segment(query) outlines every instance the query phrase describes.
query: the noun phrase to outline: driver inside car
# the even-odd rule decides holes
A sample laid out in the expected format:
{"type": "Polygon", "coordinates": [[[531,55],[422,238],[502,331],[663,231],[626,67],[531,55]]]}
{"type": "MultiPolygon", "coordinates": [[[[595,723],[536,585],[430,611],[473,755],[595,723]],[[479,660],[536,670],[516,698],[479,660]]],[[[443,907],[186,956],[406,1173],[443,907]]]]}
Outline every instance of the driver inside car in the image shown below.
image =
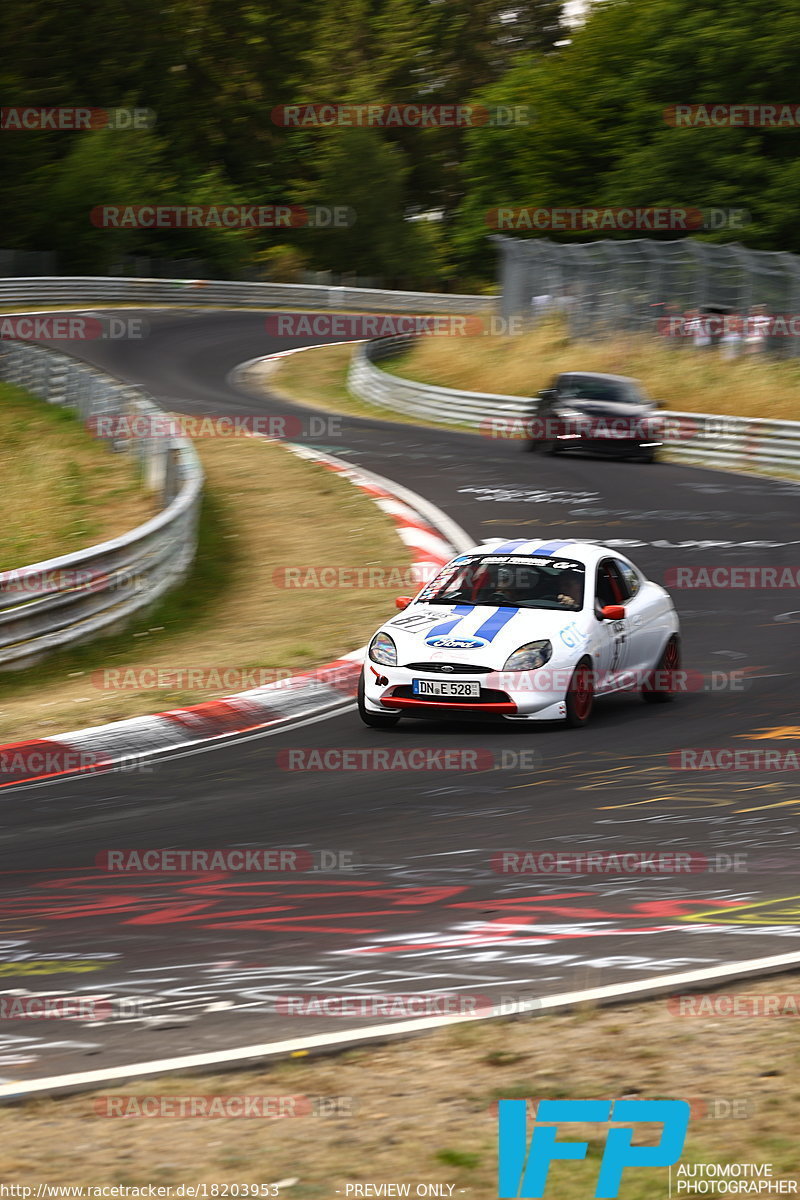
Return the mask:
{"type": "Polygon", "coordinates": [[[559,578],[558,583],[560,590],[557,596],[557,601],[564,607],[574,610],[580,609],[582,598],[582,586],[580,578],[575,572],[566,572],[559,578]]]}
{"type": "Polygon", "coordinates": [[[505,604],[518,605],[531,596],[531,584],[528,578],[530,573],[524,568],[517,568],[502,566],[498,568],[494,597],[505,604]]]}

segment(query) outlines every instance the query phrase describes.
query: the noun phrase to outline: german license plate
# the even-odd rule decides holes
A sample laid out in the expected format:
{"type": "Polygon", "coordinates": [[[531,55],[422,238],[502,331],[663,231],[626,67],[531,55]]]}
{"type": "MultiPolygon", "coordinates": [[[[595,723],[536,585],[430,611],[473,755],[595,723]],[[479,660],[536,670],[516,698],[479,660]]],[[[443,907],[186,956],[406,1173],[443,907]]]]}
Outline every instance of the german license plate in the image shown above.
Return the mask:
{"type": "Polygon", "coordinates": [[[426,680],[414,679],[413,684],[414,695],[423,696],[480,698],[480,683],[475,681],[437,680],[426,680]]]}

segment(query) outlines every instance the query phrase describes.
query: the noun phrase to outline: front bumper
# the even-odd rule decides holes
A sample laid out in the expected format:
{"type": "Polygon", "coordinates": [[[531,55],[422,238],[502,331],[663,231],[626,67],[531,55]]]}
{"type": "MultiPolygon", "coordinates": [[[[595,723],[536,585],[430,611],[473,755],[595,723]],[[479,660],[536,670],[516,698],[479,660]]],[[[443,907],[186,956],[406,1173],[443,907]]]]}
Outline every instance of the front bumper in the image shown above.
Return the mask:
{"type": "Polygon", "coordinates": [[[364,701],[367,708],[374,713],[401,713],[405,716],[432,719],[534,721],[558,720],[566,715],[565,696],[571,672],[561,672],[562,678],[554,678],[552,670],[541,674],[541,687],[534,672],[508,672],[498,671],[469,674],[460,672],[456,677],[459,682],[474,681],[479,683],[481,692],[480,698],[425,698],[414,696],[412,690],[414,679],[442,680],[442,673],[399,667],[378,666],[367,659],[364,669],[364,701]]]}
{"type": "Polygon", "coordinates": [[[588,450],[594,453],[612,456],[654,451],[663,445],[663,441],[654,437],[598,436],[582,433],[563,433],[556,436],[555,441],[561,449],[579,449],[588,450]]]}

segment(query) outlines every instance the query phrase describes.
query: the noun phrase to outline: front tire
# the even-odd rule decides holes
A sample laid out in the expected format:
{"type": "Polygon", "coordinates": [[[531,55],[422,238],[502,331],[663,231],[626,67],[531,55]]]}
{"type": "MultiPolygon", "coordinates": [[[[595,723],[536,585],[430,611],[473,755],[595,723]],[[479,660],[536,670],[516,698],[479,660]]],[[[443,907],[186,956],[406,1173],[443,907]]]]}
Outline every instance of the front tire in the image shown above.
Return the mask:
{"type": "Polygon", "coordinates": [[[588,658],[584,658],[577,665],[570,681],[565,698],[566,712],[565,723],[568,727],[575,728],[585,725],[589,719],[594,705],[594,683],[592,665],[588,658]]]}
{"type": "Polygon", "coordinates": [[[365,705],[365,696],[363,671],[358,683],[357,698],[358,713],[361,720],[368,727],[379,729],[387,729],[396,725],[400,719],[400,714],[379,714],[369,711],[365,705]]]}
{"type": "Polygon", "coordinates": [[[672,673],[680,670],[681,664],[680,640],[677,634],[673,634],[668,641],[654,670],[649,677],[642,688],[642,697],[645,702],[653,704],[671,702],[675,696],[671,681],[666,672],[672,673]]]}

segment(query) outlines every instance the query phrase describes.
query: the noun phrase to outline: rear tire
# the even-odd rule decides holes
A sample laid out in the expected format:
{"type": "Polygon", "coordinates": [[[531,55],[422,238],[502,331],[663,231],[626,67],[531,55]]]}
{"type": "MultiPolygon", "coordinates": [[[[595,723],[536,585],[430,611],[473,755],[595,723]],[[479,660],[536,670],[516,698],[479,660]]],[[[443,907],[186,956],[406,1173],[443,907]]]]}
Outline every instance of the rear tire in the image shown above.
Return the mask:
{"type": "Polygon", "coordinates": [[[376,714],[366,709],[364,697],[364,678],[363,671],[358,683],[357,702],[359,717],[364,724],[372,728],[381,729],[387,729],[396,725],[400,719],[400,714],[376,714]]]}
{"type": "Polygon", "coordinates": [[[583,658],[577,665],[571,679],[565,698],[566,711],[565,724],[571,728],[577,728],[586,724],[590,717],[594,702],[594,684],[592,664],[588,658],[583,658]]]}
{"type": "Polygon", "coordinates": [[[679,671],[681,667],[681,661],[680,640],[677,634],[673,634],[668,641],[655,668],[642,688],[642,697],[645,702],[653,704],[671,702],[674,697],[674,692],[665,673],[679,671]]]}

